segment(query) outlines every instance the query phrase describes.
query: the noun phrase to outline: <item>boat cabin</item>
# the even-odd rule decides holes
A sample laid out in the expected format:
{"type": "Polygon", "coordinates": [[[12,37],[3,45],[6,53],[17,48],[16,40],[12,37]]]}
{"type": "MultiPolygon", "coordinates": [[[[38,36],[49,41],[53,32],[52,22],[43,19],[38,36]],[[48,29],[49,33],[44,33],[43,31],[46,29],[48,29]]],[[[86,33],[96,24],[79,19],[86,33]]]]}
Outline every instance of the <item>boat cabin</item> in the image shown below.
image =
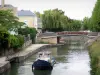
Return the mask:
{"type": "Polygon", "coordinates": [[[51,58],[51,52],[39,52],[38,55],[38,59],[43,60],[49,61],[51,58]]]}

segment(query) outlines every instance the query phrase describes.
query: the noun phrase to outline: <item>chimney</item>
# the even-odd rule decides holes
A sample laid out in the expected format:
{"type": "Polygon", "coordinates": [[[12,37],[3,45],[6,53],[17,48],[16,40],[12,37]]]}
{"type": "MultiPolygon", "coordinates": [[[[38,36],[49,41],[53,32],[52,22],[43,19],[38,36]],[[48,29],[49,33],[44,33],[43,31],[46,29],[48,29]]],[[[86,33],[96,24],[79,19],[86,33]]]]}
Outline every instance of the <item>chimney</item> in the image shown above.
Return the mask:
{"type": "Polygon", "coordinates": [[[1,0],[1,5],[3,8],[5,4],[5,0],[1,0]]]}

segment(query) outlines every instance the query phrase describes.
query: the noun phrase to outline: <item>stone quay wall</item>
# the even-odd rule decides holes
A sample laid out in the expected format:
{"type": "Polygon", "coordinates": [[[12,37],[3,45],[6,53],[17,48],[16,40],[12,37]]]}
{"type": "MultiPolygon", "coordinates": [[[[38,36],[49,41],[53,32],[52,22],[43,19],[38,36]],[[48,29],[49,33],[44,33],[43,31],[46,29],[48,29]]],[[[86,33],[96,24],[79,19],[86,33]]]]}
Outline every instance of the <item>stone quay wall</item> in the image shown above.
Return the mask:
{"type": "Polygon", "coordinates": [[[34,50],[29,51],[28,53],[19,55],[14,58],[14,62],[15,62],[19,63],[23,61],[34,54],[36,54],[38,52],[43,50],[47,48],[55,47],[60,46],[65,44],[47,44],[49,45],[45,45],[38,48],[34,50]]]}
{"type": "Polygon", "coordinates": [[[9,68],[11,68],[11,65],[10,62],[12,62],[13,59],[13,62],[19,63],[22,62],[27,59],[27,58],[40,51],[42,51],[43,49],[50,48],[50,47],[57,47],[57,46],[60,46],[65,44],[44,44],[44,45],[40,45],[39,46],[37,45],[37,47],[36,46],[34,46],[34,44],[31,46],[28,47],[28,49],[25,50],[25,51],[22,51],[23,52],[17,53],[13,55],[10,60],[6,60],[6,57],[0,58],[0,73],[2,73],[9,69],[9,68]],[[36,48],[35,48],[36,47],[36,48]],[[28,50],[29,49],[29,50],[28,50]]]}

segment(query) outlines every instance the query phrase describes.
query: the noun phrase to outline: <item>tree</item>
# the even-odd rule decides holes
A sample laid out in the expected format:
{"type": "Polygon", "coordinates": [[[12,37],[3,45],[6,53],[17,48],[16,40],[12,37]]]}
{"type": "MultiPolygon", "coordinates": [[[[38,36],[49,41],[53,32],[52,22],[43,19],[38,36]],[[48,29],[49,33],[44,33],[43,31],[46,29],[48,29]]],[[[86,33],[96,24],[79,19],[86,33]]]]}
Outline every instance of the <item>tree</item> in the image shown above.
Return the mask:
{"type": "Polygon", "coordinates": [[[74,20],[73,19],[72,24],[71,28],[72,26],[72,31],[79,31],[82,25],[81,21],[79,20],[74,20]]]}
{"type": "Polygon", "coordinates": [[[86,17],[83,19],[83,24],[82,22],[83,26],[83,30],[89,30],[90,20],[90,18],[86,17]]]}
{"type": "Polygon", "coordinates": [[[70,19],[68,19],[68,22],[65,28],[66,31],[79,31],[80,30],[82,25],[80,20],[70,19]]]}
{"type": "Polygon", "coordinates": [[[9,32],[11,31],[18,32],[18,29],[22,27],[21,26],[25,25],[24,24],[23,22],[19,22],[17,17],[13,15],[13,12],[12,14],[10,10],[0,10],[0,51],[2,54],[5,53],[5,50],[9,50],[9,48],[16,48],[14,47],[18,48],[22,46],[24,42],[24,40],[23,36],[19,35],[17,35],[15,36],[10,34],[9,32]]]}
{"type": "Polygon", "coordinates": [[[13,31],[17,32],[18,28],[19,28],[23,25],[25,24],[23,22],[19,22],[17,17],[13,15],[13,13],[9,10],[0,10],[0,19],[1,17],[0,22],[0,26],[4,27],[9,31],[13,31]]]}
{"type": "Polygon", "coordinates": [[[35,39],[37,32],[35,28],[31,28],[27,27],[26,28],[22,28],[18,29],[18,34],[19,34],[23,35],[28,36],[29,33],[32,40],[32,43],[36,42],[35,41],[35,39]]]}
{"type": "Polygon", "coordinates": [[[92,31],[100,31],[100,0],[97,0],[97,1],[94,8],[92,13],[91,20],[90,25],[91,23],[90,27],[92,31]]]}
{"type": "Polygon", "coordinates": [[[82,25],[80,20],[77,20],[71,19],[64,15],[64,11],[56,9],[52,9],[54,10],[50,10],[44,11],[44,15],[43,13],[42,18],[43,29],[44,31],[48,30],[46,31],[51,31],[55,32],[60,31],[65,31],[63,30],[68,31],[79,31],[81,27],[81,25],[82,25]]]}
{"type": "Polygon", "coordinates": [[[67,23],[68,19],[68,17],[63,14],[65,13],[61,10],[55,9],[54,10],[50,10],[44,11],[44,15],[43,13],[42,18],[43,30],[47,31],[45,30],[51,31],[55,31],[53,32],[58,31],[62,31],[67,23]]]}
{"type": "Polygon", "coordinates": [[[0,28],[0,52],[4,52],[1,54],[4,54],[7,48],[8,50],[10,43],[10,39],[9,38],[10,34],[8,32],[5,28],[0,28]]]}
{"type": "Polygon", "coordinates": [[[34,11],[34,12],[39,19],[41,16],[40,12],[34,11]]]}

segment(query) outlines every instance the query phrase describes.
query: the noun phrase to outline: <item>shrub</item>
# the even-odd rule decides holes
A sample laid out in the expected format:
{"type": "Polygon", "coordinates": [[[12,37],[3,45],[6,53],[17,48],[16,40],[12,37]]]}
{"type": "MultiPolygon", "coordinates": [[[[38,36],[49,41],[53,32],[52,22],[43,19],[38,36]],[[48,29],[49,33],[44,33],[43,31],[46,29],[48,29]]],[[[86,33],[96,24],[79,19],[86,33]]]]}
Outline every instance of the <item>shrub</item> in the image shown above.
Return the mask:
{"type": "Polygon", "coordinates": [[[26,28],[22,28],[18,29],[18,34],[25,35],[26,37],[29,33],[32,40],[32,43],[34,43],[37,32],[35,28],[31,28],[27,27],[26,28]]]}
{"type": "Polygon", "coordinates": [[[19,47],[23,47],[22,46],[24,43],[24,37],[21,35],[17,35],[16,37],[18,38],[19,42],[19,47]]]}
{"type": "Polygon", "coordinates": [[[9,41],[10,41],[9,37],[10,35],[7,30],[1,29],[0,30],[0,47],[3,49],[5,49],[9,47],[9,41]]]}
{"type": "Polygon", "coordinates": [[[91,50],[89,50],[91,61],[91,66],[92,70],[91,71],[91,75],[100,75],[100,41],[96,41],[88,48],[91,50]]]}
{"type": "Polygon", "coordinates": [[[18,38],[16,36],[12,35],[10,35],[10,47],[13,48],[18,48],[19,42],[18,38]]]}
{"type": "Polygon", "coordinates": [[[16,49],[22,47],[23,43],[24,45],[24,40],[23,36],[19,35],[13,36],[15,35],[10,35],[10,43],[12,48],[16,49]]]}
{"type": "Polygon", "coordinates": [[[37,32],[35,28],[30,28],[30,36],[32,40],[32,43],[36,42],[35,41],[35,39],[37,32]]]}

